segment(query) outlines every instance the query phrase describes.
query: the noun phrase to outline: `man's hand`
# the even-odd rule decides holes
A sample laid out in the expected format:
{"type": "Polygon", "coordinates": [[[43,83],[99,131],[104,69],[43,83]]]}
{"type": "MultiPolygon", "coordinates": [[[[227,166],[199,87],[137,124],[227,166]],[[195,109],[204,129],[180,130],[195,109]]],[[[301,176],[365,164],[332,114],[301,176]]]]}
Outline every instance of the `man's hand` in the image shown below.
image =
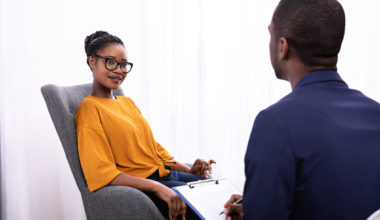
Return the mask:
{"type": "Polygon", "coordinates": [[[242,219],[243,215],[243,207],[241,203],[239,204],[232,204],[236,201],[239,200],[242,196],[243,195],[233,194],[230,199],[225,203],[224,208],[225,208],[224,212],[227,216],[227,219],[230,220],[238,220],[242,219]]]}
{"type": "Polygon", "coordinates": [[[214,160],[209,160],[209,162],[207,162],[201,159],[196,159],[196,160],[191,168],[190,173],[192,173],[201,176],[205,176],[203,177],[207,178],[207,170],[210,174],[212,173],[212,169],[211,164],[216,163],[216,161],[214,160]]]}
{"type": "Polygon", "coordinates": [[[169,211],[169,217],[168,215],[169,220],[174,220],[178,217],[176,216],[182,215],[182,220],[185,220],[186,212],[186,205],[184,201],[171,189],[163,185],[161,186],[163,187],[159,187],[155,194],[161,199],[165,201],[168,205],[169,211]]]}

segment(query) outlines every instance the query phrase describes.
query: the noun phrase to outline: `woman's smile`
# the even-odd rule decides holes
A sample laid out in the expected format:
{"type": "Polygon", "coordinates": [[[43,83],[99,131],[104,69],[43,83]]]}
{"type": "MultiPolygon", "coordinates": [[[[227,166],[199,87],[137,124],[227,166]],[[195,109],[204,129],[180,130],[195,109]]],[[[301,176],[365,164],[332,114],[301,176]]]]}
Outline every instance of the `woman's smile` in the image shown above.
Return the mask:
{"type": "Polygon", "coordinates": [[[121,84],[122,80],[122,77],[120,76],[108,76],[108,77],[111,81],[112,82],[117,84],[121,84]]]}

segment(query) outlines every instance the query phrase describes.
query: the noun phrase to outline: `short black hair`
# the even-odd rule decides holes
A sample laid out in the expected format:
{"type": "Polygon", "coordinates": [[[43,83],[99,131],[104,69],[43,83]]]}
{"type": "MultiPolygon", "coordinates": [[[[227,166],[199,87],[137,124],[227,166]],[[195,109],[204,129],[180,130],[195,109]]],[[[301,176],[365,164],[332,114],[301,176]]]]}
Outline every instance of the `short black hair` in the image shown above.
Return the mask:
{"type": "Polygon", "coordinates": [[[290,46],[294,48],[301,61],[306,65],[311,66],[336,66],[338,56],[344,36],[345,30],[345,14],[343,8],[339,2],[335,0],[281,0],[278,5],[273,15],[272,22],[274,26],[274,33],[277,40],[281,37],[286,38],[290,46]]]}
{"type": "MultiPolygon", "coordinates": [[[[97,31],[92,34],[86,37],[85,40],[85,50],[87,57],[97,55],[97,53],[110,43],[114,43],[124,45],[121,39],[116,36],[112,35],[105,31],[97,31]]],[[[88,58],[87,60],[87,64],[89,65],[88,58]]]]}

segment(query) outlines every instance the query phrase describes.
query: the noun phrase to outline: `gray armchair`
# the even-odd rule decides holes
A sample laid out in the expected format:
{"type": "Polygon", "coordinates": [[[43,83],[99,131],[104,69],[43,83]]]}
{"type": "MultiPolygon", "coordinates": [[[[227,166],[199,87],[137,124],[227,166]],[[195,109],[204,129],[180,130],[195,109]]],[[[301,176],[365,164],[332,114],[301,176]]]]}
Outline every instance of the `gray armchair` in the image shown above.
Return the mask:
{"type": "MultiPolygon", "coordinates": [[[[92,84],[84,84],[75,86],[63,87],[52,85],[46,85],[40,88],[48,108],[51,117],[65,152],[67,160],[69,164],[77,185],[80,191],[86,214],[87,220],[117,220],[126,219],[130,220],[139,219],[152,219],[156,220],[165,219],[151,200],[142,192],[133,188],[125,186],[107,186],[95,192],[89,192],[81,167],[77,147],[77,141],[74,118],[78,107],[84,98],[90,94],[92,84]]],[[[121,89],[114,91],[114,95],[123,95],[123,91],[121,89]]]]}

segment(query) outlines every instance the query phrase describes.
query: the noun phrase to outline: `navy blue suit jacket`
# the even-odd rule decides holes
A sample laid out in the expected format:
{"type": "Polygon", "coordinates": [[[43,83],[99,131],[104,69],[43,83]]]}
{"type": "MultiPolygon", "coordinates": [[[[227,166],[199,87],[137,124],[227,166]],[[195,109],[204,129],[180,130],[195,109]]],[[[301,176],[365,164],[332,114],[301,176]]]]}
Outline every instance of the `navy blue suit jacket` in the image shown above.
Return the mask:
{"type": "Polygon", "coordinates": [[[243,197],[244,219],[269,219],[280,220],[284,219],[317,220],[335,219],[354,220],[365,219],[376,210],[380,208],[380,104],[368,98],[358,91],[350,89],[342,80],[336,71],[318,71],[310,73],[300,80],[292,92],[275,104],[260,112],[255,120],[245,157],[245,166],[246,180],[243,197]]]}

